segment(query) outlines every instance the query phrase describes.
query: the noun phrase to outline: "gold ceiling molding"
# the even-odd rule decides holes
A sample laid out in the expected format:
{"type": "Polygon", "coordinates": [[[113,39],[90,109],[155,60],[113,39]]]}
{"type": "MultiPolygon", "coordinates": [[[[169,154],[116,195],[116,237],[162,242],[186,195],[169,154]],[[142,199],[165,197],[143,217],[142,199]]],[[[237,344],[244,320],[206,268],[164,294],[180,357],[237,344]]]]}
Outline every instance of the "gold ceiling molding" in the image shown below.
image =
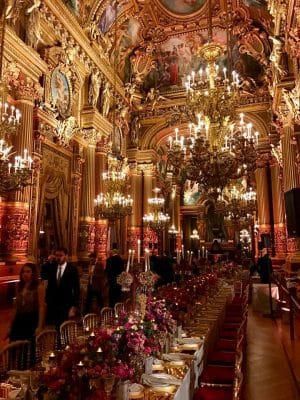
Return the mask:
{"type": "MultiPolygon", "coordinates": [[[[62,2],[54,2],[50,0],[44,0],[42,5],[40,11],[48,23],[57,34],[58,38],[65,34],[66,42],[70,40],[68,36],[72,37],[72,38],[78,46],[78,57],[85,62],[87,69],[98,68],[102,71],[110,82],[113,83],[114,79],[112,68],[104,61],[90,44],[90,41],[75,17],[62,2]]],[[[124,98],[124,89],[121,81],[117,76],[117,83],[116,88],[119,94],[124,98]]]]}
{"type": "Polygon", "coordinates": [[[42,60],[38,53],[24,43],[16,34],[11,27],[7,26],[5,28],[4,55],[4,57],[7,63],[15,62],[23,73],[30,78],[36,82],[37,82],[42,74],[46,74],[48,70],[48,67],[45,61],[42,60]]]}
{"type": "Polygon", "coordinates": [[[84,129],[93,128],[99,131],[100,135],[106,137],[108,137],[112,131],[112,124],[105,118],[102,115],[98,110],[96,110],[92,107],[86,107],[81,111],[81,115],[80,126],[84,129]]]}

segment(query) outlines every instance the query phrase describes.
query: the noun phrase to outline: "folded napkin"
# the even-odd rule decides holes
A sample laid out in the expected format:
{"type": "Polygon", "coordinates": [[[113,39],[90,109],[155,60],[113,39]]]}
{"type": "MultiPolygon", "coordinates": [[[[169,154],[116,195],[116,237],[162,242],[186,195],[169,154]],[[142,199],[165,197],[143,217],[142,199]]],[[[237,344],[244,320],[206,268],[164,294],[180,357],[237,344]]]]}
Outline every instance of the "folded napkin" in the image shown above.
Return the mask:
{"type": "Polygon", "coordinates": [[[176,339],[176,342],[179,344],[199,344],[203,341],[199,338],[201,337],[196,337],[194,338],[188,338],[176,339]]]}
{"type": "Polygon", "coordinates": [[[183,381],[174,377],[174,376],[163,373],[158,373],[160,374],[155,374],[149,375],[143,374],[142,377],[142,382],[147,385],[150,386],[162,386],[175,385],[180,386],[182,382],[183,381]]]}
{"type": "Polygon", "coordinates": [[[186,360],[190,360],[194,359],[194,356],[190,354],[180,353],[170,353],[166,354],[163,354],[162,356],[163,360],[168,361],[177,361],[186,360]]]}

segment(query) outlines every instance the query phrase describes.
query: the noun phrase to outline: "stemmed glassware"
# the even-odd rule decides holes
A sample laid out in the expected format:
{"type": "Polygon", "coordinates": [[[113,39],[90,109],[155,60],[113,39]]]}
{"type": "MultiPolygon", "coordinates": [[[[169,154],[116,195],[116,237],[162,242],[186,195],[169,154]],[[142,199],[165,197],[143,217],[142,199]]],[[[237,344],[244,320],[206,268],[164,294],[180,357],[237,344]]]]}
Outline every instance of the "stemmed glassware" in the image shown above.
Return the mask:
{"type": "Polygon", "coordinates": [[[30,388],[34,396],[34,399],[37,399],[37,395],[40,385],[40,371],[34,370],[33,369],[30,373],[30,388]]]}
{"type": "Polygon", "coordinates": [[[111,393],[113,389],[115,382],[115,375],[113,374],[108,374],[108,375],[104,377],[104,388],[106,395],[107,400],[111,398],[111,393]]]}

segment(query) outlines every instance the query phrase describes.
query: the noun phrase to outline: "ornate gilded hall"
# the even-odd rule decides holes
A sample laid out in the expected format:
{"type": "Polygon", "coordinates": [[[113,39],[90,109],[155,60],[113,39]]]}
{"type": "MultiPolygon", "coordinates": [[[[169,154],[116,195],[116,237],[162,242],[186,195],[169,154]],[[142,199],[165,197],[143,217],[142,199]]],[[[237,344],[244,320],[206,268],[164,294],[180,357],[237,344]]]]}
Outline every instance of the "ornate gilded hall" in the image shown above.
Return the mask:
{"type": "MultiPolygon", "coordinates": [[[[133,272],[145,263],[145,273],[152,257],[172,257],[178,275],[183,276],[181,265],[191,270],[193,264],[208,265],[214,274],[213,264],[233,262],[248,270],[262,255],[263,249],[267,249],[275,273],[288,279],[296,277],[300,267],[300,0],[5,0],[0,2],[1,21],[0,42],[0,306],[9,317],[22,266],[28,262],[41,266],[56,248],[68,248],[68,261],[78,268],[82,289],[92,254],[105,261],[113,251],[119,253],[133,272]]],[[[289,363],[295,371],[299,399],[300,366],[289,363]]],[[[244,398],[261,400],[269,397],[256,397],[252,394],[244,398]]],[[[249,324],[253,330],[257,329],[255,317],[249,324]]],[[[175,399],[189,400],[182,395],[175,399]]]]}

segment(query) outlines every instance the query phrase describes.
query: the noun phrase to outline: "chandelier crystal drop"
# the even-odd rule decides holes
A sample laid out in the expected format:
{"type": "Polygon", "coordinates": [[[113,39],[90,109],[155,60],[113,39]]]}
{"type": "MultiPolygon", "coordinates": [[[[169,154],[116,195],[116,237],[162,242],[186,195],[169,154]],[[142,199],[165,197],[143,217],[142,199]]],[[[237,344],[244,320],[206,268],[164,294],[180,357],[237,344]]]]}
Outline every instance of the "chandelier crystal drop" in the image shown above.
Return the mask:
{"type": "Polygon", "coordinates": [[[166,228],[170,221],[170,216],[162,211],[165,201],[164,199],[158,196],[160,189],[156,187],[153,191],[155,195],[153,198],[149,198],[148,201],[150,212],[144,215],[143,220],[146,225],[152,230],[156,232],[161,231],[166,228]]]}
{"type": "Polygon", "coordinates": [[[127,163],[125,159],[121,159],[111,154],[108,158],[108,170],[102,174],[105,189],[105,193],[100,193],[95,200],[95,212],[97,217],[113,221],[124,218],[132,213],[132,209],[133,201],[130,195],[125,195],[127,184],[128,176],[126,172],[127,168],[127,163]]]}

